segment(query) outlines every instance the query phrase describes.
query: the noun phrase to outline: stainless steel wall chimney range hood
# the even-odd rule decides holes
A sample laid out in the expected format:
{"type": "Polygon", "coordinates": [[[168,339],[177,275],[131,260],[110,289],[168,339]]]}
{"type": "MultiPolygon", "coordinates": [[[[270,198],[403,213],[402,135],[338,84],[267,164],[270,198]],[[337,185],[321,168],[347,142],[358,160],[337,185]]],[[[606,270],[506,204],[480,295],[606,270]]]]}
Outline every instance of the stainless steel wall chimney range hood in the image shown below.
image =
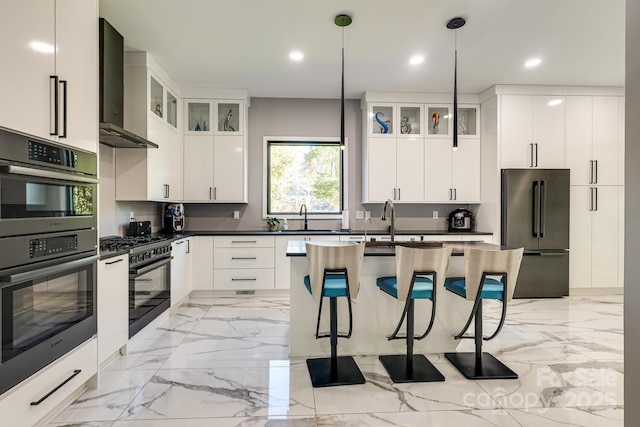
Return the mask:
{"type": "Polygon", "coordinates": [[[117,148],[158,148],[158,145],[123,128],[124,114],[124,43],[122,35],[104,19],[100,17],[99,26],[100,60],[99,69],[100,86],[99,90],[100,100],[100,125],[99,142],[117,148]]]}

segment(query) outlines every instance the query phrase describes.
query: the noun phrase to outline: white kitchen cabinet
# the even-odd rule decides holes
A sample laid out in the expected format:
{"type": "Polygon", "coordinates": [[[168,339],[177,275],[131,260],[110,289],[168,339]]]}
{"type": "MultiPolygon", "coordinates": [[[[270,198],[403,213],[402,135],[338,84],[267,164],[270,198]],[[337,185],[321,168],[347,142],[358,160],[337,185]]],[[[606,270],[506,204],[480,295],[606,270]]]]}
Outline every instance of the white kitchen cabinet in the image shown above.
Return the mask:
{"type": "Polygon", "coordinates": [[[246,203],[246,158],[245,140],[243,136],[213,135],[185,135],[184,140],[184,200],[192,202],[230,203],[246,203]]]}
{"type": "Polygon", "coordinates": [[[621,119],[620,97],[612,96],[567,96],[567,165],[571,170],[571,185],[619,185],[623,183],[620,179],[620,153],[623,149],[622,144],[624,127],[620,125],[621,119]]]}
{"type": "MultiPolygon", "coordinates": [[[[425,107],[425,123],[428,130],[426,135],[427,139],[434,138],[447,138],[451,139],[454,130],[453,117],[453,105],[449,104],[427,104],[425,107]]],[[[457,129],[459,139],[479,137],[479,105],[458,105],[457,129]]]]}
{"type": "Polygon", "coordinates": [[[210,135],[213,133],[211,124],[212,122],[213,101],[200,99],[187,99],[183,101],[185,105],[184,134],[187,135],[210,135]]]}
{"type": "Polygon", "coordinates": [[[122,348],[126,345],[129,338],[129,291],[128,268],[128,254],[99,261],[98,268],[97,299],[98,303],[97,315],[98,364],[101,365],[108,360],[122,348]]]}
{"type": "Polygon", "coordinates": [[[565,164],[564,158],[565,124],[565,109],[564,96],[520,95],[500,95],[500,117],[499,124],[501,168],[562,168],[565,164]]]}
{"type": "Polygon", "coordinates": [[[367,148],[368,166],[365,181],[366,189],[365,202],[383,202],[389,199],[399,202],[422,202],[424,198],[424,138],[376,137],[369,139],[367,148]]]}
{"type": "Polygon", "coordinates": [[[192,276],[193,260],[191,249],[191,238],[186,238],[171,243],[171,253],[173,257],[171,261],[171,283],[170,298],[172,307],[178,304],[189,295],[193,288],[192,276]]]}
{"type": "Polygon", "coordinates": [[[137,148],[116,148],[116,201],[157,201],[166,202],[183,200],[182,185],[183,174],[182,169],[182,133],[178,130],[179,126],[178,120],[181,103],[175,95],[176,91],[165,81],[169,76],[158,77],[164,73],[146,52],[125,52],[125,108],[124,127],[158,145],[158,148],[141,149],[137,148]]]}
{"type": "Polygon", "coordinates": [[[435,203],[445,202],[470,203],[480,203],[480,140],[476,139],[458,139],[458,150],[453,151],[451,139],[428,139],[425,143],[425,201],[435,203]]]}
{"type": "Polygon", "coordinates": [[[0,37],[3,49],[3,77],[0,83],[0,92],[5,100],[0,106],[0,125],[9,128],[93,152],[97,151],[98,79],[98,33],[97,29],[98,13],[98,2],[94,0],[70,0],[42,1],[29,0],[17,2],[5,2],[0,8],[0,37]]]}
{"type": "Polygon", "coordinates": [[[191,238],[190,250],[192,255],[192,284],[193,290],[204,290],[209,291],[213,290],[213,261],[214,257],[213,252],[214,240],[214,236],[195,236],[191,238]]]}
{"type": "Polygon", "coordinates": [[[0,410],[3,426],[22,427],[30,427],[51,421],[47,418],[57,410],[67,404],[74,393],[96,377],[97,369],[97,338],[92,338],[55,361],[0,396],[0,410]],[[56,388],[57,390],[39,405],[33,405],[30,403],[38,401],[56,388]],[[68,379],[70,380],[59,388],[56,387],[68,379]]]}
{"type": "Polygon", "coordinates": [[[214,239],[214,252],[213,256],[214,272],[214,290],[245,290],[274,289],[274,237],[270,236],[219,236],[214,239]]]}
{"type": "Polygon", "coordinates": [[[570,288],[597,288],[622,286],[622,273],[619,269],[620,247],[620,241],[623,237],[620,209],[620,198],[624,196],[623,186],[571,186],[570,259],[570,288]]]}
{"type": "Polygon", "coordinates": [[[219,135],[243,135],[244,133],[245,114],[244,103],[242,100],[214,100],[213,105],[214,116],[216,119],[215,127],[213,129],[214,134],[219,135]]]}

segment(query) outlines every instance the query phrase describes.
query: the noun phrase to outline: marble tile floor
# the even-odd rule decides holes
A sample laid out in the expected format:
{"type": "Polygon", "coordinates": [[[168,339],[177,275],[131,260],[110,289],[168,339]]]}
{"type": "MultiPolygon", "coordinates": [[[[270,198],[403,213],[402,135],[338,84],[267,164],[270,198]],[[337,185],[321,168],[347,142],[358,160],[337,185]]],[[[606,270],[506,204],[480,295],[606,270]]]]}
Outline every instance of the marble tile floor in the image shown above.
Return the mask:
{"type": "MultiPolygon", "coordinates": [[[[279,426],[439,426],[445,425],[484,426],[573,426],[606,427],[623,425],[623,295],[608,295],[557,299],[514,300],[509,308],[506,325],[497,339],[485,343],[485,349],[506,363],[520,375],[518,380],[468,381],[440,354],[426,355],[446,377],[445,383],[392,384],[376,356],[355,358],[367,380],[365,385],[312,389],[304,360],[288,359],[288,297],[269,296],[193,298],[182,305],[161,325],[130,346],[128,355],[116,359],[101,372],[99,389],[88,391],[56,417],[50,426],[130,427],[279,426]]],[[[486,305],[485,316],[496,322],[499,317],[499,306],[486,305]]],[[[471,351],[473,347],[471,340],[463,340],[458,350],[471,351]]]]}

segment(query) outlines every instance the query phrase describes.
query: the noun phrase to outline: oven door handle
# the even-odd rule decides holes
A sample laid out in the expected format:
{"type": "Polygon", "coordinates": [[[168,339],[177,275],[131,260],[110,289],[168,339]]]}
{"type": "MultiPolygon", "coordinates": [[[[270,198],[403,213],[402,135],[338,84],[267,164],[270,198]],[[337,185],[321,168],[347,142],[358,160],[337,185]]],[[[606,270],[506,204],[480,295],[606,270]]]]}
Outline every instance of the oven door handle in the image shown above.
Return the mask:
{"type": "Polygon", "coordinates": [[[0,172],[4,173],[29,176],[77,182],[92,184],[98,184],[98,179],[83,175],[78,175],[71,173],[66,173],[20,166],[12,165],[7,165],[3,166],[0,166],[0,172]]]}
{"type": "Polygon", "coordinates": [[[133,268],[129,270],[129,275],[130,277],[142,275],[147,273],[159,267],[168,263],[170,263],[173,258],[173,256],[172,256],[160,261],[156,262],[150,265],[147,265],[138,269],[133,268]]]}
{"type": "Polygon", "coordinates": [[[37,270],[3,276],[0,276],[0,282],[7,283],[18,283],[49,275],[56,274],[71,269],[88,265],[93,263],[99,259],[100,255],[93,255],[95,256],[85,257],[77,260],[66,262],[62,264],[43,268],[37,270]]]}

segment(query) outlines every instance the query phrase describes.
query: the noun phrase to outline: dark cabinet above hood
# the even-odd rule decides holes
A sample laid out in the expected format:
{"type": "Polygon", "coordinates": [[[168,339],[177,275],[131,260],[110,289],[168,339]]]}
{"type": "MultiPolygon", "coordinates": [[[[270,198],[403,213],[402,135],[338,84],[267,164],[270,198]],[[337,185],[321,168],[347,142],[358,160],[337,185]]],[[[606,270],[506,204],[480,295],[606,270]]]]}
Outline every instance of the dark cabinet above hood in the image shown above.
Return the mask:
{"type": "Polygon", "coordinates": [[[100,143],[117,148],[158,148],[158,145],[123,128],[124,114],[124,43],[122,35],[102,17],[99,22],[99,32],[100,54],[99,75],[100,115],[99,138],[100,143]]]}

